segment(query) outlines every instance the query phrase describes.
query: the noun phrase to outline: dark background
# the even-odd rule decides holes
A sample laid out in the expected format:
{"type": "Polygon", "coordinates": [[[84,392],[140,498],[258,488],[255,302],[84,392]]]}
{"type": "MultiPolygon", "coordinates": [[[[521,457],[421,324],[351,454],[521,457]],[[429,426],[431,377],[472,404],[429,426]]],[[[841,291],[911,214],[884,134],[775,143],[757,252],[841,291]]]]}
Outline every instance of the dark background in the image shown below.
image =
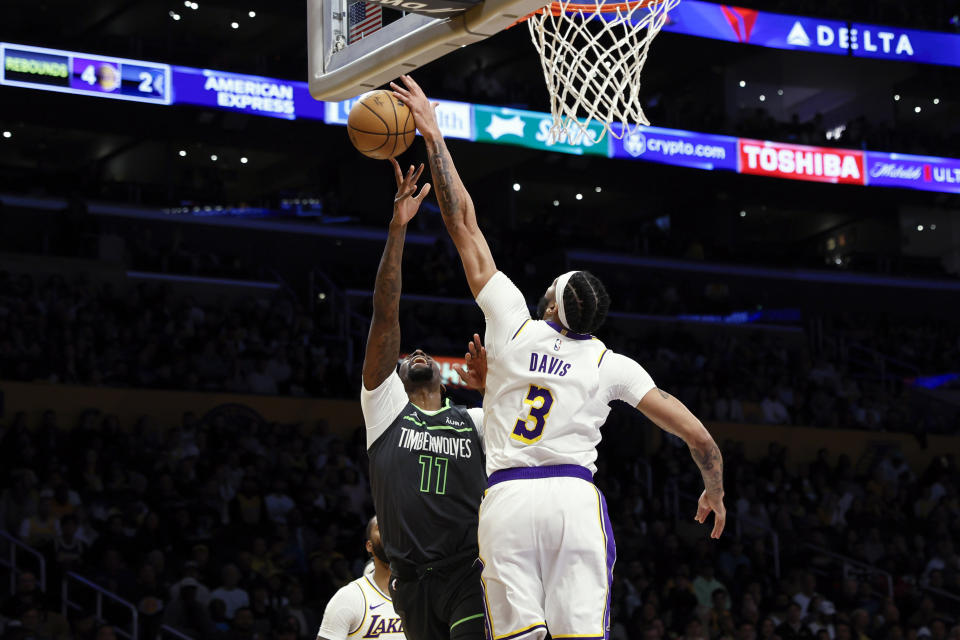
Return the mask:
{"type": "MultiPolygon", "coordinates": [[[[44,407],[32,412],[0,411],[0,527],[47,558],[45,594],[26,551],[0,606],[2,638],[108,639],[128,628],[123,610],[106,607],[97,620],[91,599],[64,610],[59,585],[69,570],[125,597],[141,611],[140,637],[157,637],[163,623],[194,638],[313,638],[330,594],[360,573],[364,561],[362,530],[370,512],[362,429],[344,429],[322,413],[295,424],[236,407],[162,420],[148,407],[133,421],[96,405],[81,413],[65,407],[65,395],[96,387],[117,395],[147,389],[233,394],[244,407],[259,396],[356,400],[373,281],[394,189],[389,168],[353,151],[342,127],[185,107],[154,106],[0,87],[0,193],[0,380],[50,388],[44,407]],[[192,576],[212,591],[232,580],[233,566],[252,609],[225,614],[202,597],[187,602],[173,586],[192,576]],[[224,214],[230,208],[271,211],[258,219],[224,214]]],[[[625,407],[616,407],[606,428],[597,481],[609,500],[620,550],[613,595],[613,638],[701,640],[900,640],[960,638],[960,559],[955,548],[960,522],[957,469],[960,275],[960,201],[956,195],[792,182],[454,141],[449,144],[500,266],[520,285],[532,305],[556,275],[572,267],[592,269],[610,289],[613,314],[599,335],[610,347],[634,357],[708,424],[753,425],[744,440],[723,441],[730,528],[719,544],[688,523],[700,483],[685,449],[625,407]],[[801,457],[768,440],[771,425],[791,427],[823,452],[801,457]],[[768,312],[749,327],[682,317],[768,312]]],[[[786,142],[956,157],[960,152],[960,86],[957,69],[774,50],[661,34],[644,71],[644,106],[654,125],[786,142]]],[[[302,0],[199,1],[199,9],[158,1],[6,1],[0,8],[0,41],[293,79],[307,78],[305,8],[302,0]]],[[[404,260],[403,349],[458,356],[481,323],[432,199],[412,224],[404,260]]],[[[547,111],[547,95],[526,30],[519,27],[418,69],[415,76],[433,97],[547,111]]],[[[819,3],[783,0],[760,9],[957,32],[959,8],[947,1],[819,3]]],[[[425,161],[419,139],[400,162],[425,161]]],[[[5,406],[21,406],[9,389],[5,387],[5,406]]]]}

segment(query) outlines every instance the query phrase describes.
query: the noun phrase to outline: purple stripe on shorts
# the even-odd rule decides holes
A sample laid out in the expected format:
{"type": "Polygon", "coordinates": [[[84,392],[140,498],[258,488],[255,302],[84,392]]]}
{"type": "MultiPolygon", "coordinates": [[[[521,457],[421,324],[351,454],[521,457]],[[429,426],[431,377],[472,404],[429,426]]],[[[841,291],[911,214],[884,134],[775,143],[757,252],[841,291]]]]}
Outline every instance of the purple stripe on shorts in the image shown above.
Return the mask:
{"type": "Polygon", "coordinates": [[[512,640],[523,636],[531,633],[539,629],[546,629],[546,624],[539,624],[534,626],[516,633],[496,639],[499,640],[512,640]]]}
{"type": "Polygon", "coordinates": [[[482,560],[478,558],[476,562],[481,566],[481,589],[483,598],[485,633],[486,640],[494,640],[491,624],[491,615],[487,603],[487,597],[484,583],[482,579],[482,571],[486,568],[482,560]]]}
{"type": "Polygon", "coordinates": [[[562,477],[580,478],[589,482],[593,482],[593,473],[588,469],[578,465],[554,465],[552,466],[526,467],[518,467],[499,470],[490,475],[488,479],[488,488],[505,481],[524,479],[536,479],[562,477]]]}
{"type": "Polygon", "coordinates": [[[604,533],[606,540],[606,558],[608,582],[607,601],[606,601],[603,625],[604,640],[608,640],[610,633],[611,597],[613,586],[613,570],[616,559],[616,547],[612,525],[610,520],[606,501],[601,491],[597,489],[600,502],[604,533]]]}

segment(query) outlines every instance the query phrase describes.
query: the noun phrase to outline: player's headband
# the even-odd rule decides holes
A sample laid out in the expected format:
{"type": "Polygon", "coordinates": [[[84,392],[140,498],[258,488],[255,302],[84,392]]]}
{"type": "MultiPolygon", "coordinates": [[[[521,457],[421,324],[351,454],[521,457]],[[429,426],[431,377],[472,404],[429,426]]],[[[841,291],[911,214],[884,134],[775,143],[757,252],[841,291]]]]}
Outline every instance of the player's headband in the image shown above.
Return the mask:
{"type": "Polygon", "coordinates": [[[556,283],[555,294],[559,321],[565,327],[570,327],[567,323],[563,302],[564,296],[564,291],[571,277],[579,271],[569,271],[558,278],[556,283]]]}

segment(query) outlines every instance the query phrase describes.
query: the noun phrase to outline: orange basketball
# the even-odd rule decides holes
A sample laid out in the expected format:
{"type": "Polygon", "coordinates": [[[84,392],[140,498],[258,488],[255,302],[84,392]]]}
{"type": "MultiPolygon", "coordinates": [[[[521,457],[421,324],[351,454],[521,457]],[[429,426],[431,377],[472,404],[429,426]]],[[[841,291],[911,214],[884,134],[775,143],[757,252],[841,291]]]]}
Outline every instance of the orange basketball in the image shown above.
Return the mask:
{"type": "Polygon", "coordinates": [[[349,138],[357,150],[369,157],[382,160],[397,156],[408,148],[414,140],[416,127],[412,114],[408,108],[387,90],[376,90],[363,95],[350,111],[347,126],[349,138]]]}

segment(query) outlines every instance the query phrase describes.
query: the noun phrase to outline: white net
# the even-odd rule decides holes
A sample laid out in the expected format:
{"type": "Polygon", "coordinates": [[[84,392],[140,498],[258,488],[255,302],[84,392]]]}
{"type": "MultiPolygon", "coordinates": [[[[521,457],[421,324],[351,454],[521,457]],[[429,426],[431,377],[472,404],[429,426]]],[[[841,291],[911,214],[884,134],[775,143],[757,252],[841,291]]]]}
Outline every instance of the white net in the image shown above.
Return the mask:
{"type": "Polygon", "coordinates": [[[639,125],[649,125],[640,99],[641,73],[646,62],[651,42],[665,24],[668,13],[680,0],[646,0],[595,5],[574,3],[568,1],[553,3],[527,20],[533,42],[540,55],[547,88],[550,94],[553,123],[550,133],[554,142],[565,139],[575,144],[585,135],[601,140],[607,132],[619,139],[639,125]],[[600,131],[590,125],[595,122],[603,125],[600,131]],[[622,128],[612,127],[612,123],[622,123],[622,128]]]}

